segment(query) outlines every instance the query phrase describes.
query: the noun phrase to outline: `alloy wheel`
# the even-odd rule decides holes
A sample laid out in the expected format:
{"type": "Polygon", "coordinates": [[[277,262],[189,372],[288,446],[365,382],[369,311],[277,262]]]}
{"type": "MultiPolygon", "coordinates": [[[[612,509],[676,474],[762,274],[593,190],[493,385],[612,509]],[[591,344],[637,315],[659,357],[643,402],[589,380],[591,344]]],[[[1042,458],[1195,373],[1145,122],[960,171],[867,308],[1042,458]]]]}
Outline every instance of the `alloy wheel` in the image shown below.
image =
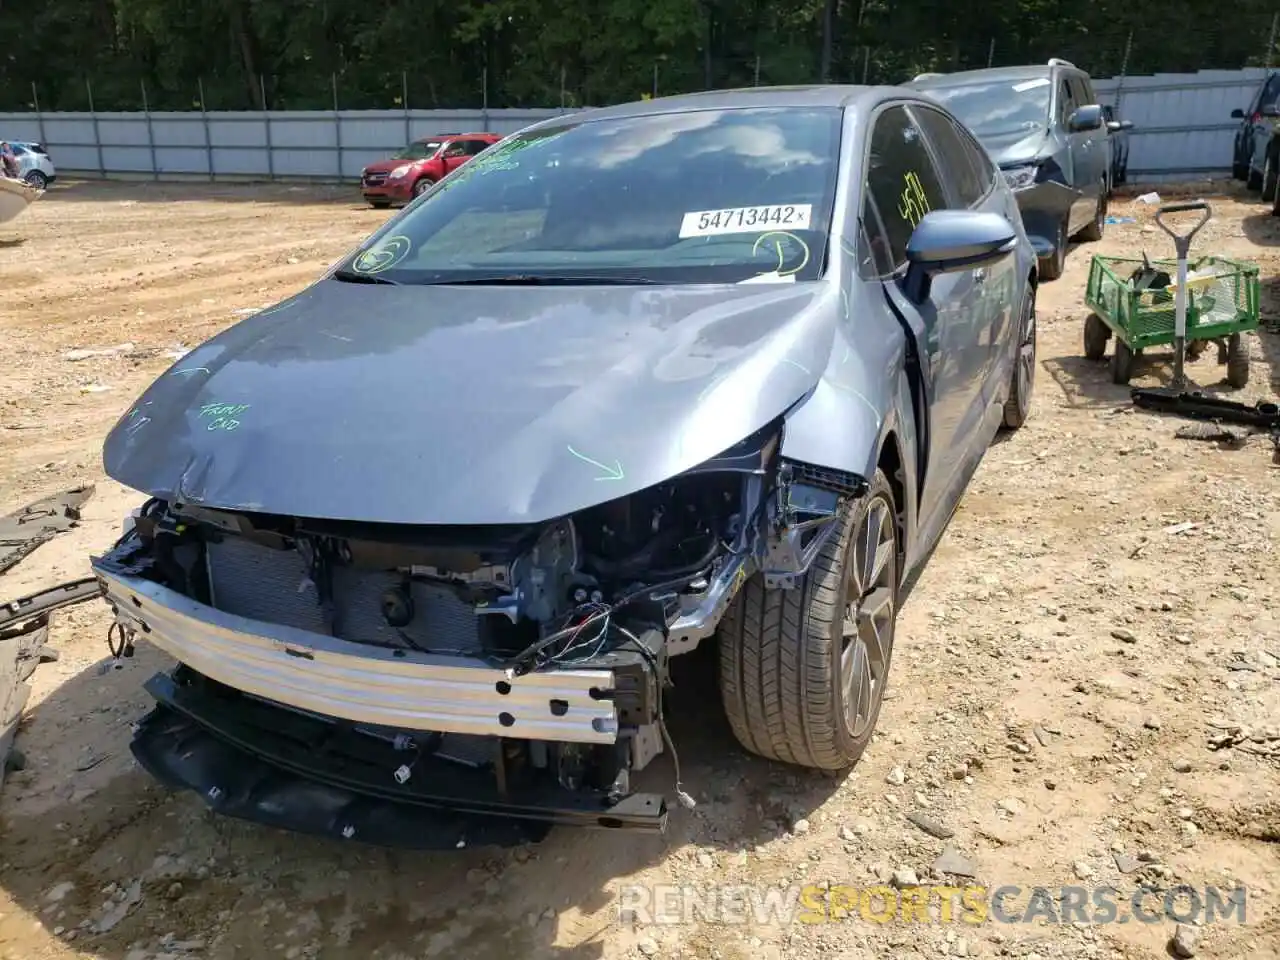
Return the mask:
{"type": "Polygon", "coordinates": [[[1024,410],[1029,404],[1035,373],[1036,341],[1036,315],[1034,295],[1027,297],[1020,326],[1019,345],[1016,370],[1019,404],[1024,410]]]}
{"type": "Polygon", "coordinates": [[[845,724],[854,740],[863,737],[877,712],[884,691],[893,642],[896,601],[896,533],[891,505],[878,495],[869,504],[856,532],[847,570],[846,603],[840,658],[840,681],[845,724]]]}

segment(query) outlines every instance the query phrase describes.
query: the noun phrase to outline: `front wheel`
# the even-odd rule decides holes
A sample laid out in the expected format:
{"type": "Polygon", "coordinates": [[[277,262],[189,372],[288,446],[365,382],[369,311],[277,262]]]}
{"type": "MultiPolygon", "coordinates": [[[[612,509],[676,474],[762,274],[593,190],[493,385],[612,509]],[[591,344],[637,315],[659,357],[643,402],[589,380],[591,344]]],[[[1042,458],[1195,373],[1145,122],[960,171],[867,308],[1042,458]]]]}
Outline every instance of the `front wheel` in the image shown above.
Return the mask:
{"type": "Polygon", "coordinates": [[[1280,177],[1280,171],[1277,164],[1277,158],[1274,150],[1269,149],[1265,158],[1260,186],[1261,198],[1263,202],[1273,203],[1277,196],[1277,182],[1280,177]]]}
{"type": "Polygon", "coordinates": [[[428,190],[436,181],[428,177],[423,177],[415,182],[412,189],[412,195],[416,198],[428,190]]]}
{"type": "Polygon", "coordinates": [[[1065,219],[1057,228],[1054,252],[1048,257],[1040,259],[1038,263],[1039,278],[1043,281],[1052,281],[1060,278],[1065,269],[1067,238],[1067,226],[1065,219]]]}
{"type": "Polygon", "coordinates": [[[1036,325],[1035,292],[1029,283],[1025,289],[1014,365],[1011,375],[1010,392],[1003,408],[1003,427],[1009,430],[1016,430],[1024,424],[1029,414],[1035,372],[1037,335],[1036,325]]]}
{"type": "Polygon", "coordinates": [[[899,554],[894,497],[887,476],[877,469],[866,495],[842,508],[834,529],[801,583],[791,590],[767,588],[760,573],[746,583],[719,627],[720,687],[724,708],[735,737],[750,752],[775,760],[823,770],[844,770],[856,764],[869,743],[880,711],[892,656],[899,584],[899,554]]]}
{"type": "Polygon", "coordinates": [[[31,170],[25,175],[24,179],[27,184],[40,190],[46,190],[48,185],[48,180],[46,176],[42,171],[36,170],[31,170]]]}

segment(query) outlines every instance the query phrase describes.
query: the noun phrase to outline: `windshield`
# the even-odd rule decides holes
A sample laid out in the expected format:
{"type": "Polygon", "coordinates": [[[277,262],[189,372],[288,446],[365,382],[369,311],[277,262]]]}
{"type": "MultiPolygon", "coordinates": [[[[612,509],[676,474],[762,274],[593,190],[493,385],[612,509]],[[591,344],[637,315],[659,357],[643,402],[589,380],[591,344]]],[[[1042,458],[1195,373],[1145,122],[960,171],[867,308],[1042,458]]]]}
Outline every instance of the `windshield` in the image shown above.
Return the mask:
{"type": "Polygon", "coordinates": [[[441,146],[441,141],[415,141],[393,155],[391,159],[404,160],[412,160],[425,159],[434,155],[441,146]]]}
{"type": "Polygon", "coordinates": [[[822,272],[834,193],[842,116],[840,108],[710,110],[563,124],[514,135],[494,145],[450,175],[373,235],[344,265],[348,272],[404,283],[442,283],[518,277],[603,278],[667,283],[782,282],[816,279],[822,272]]]}
{"type": "Polygon", "coordinates": [[[980,138],[1005,136],[1046,127],[1049,122],[1051,83],[1047,77],[1034,77],[1018,80],[986,81],[953,86],[927,87],[924,92],[940,101],[980,138]]]}

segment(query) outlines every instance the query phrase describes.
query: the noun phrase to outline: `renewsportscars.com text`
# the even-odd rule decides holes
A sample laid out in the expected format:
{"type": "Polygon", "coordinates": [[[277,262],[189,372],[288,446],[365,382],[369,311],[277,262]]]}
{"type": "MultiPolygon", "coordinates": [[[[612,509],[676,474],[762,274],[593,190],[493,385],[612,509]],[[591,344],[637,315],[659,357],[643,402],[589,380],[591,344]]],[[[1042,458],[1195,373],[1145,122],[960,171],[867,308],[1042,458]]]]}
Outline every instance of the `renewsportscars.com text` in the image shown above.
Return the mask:
{"type": "Polygon", "coordinates": [[[619,892],[619,922],[640,925],[674,925],[696,923],[768,925],[813,924],[832,922],[978,924],[1065,923],[1108,924],[1177,922],[1188,923],[1245,922],[1247,891],[1242,887],[1228,889],[1182,885],[1164,889],[1141,887],[1127,895],[1112,887],[1061,886],[1053,887],[924,885],[899,888],[884,885],[812,884],[781,887],[730,885],[699,887],[672,885],[626,885],[619,892]]]}

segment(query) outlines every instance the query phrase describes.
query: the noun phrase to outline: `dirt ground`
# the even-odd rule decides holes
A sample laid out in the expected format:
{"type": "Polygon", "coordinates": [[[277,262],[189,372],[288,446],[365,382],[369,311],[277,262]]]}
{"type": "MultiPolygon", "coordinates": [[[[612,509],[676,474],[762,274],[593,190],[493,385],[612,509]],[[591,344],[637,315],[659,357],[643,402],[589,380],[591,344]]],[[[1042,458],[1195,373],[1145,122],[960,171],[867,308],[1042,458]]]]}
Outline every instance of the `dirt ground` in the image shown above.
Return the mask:
{"type": "MultiPolygon", "coordinates": [[[[1240,450],[1174,437],[1180,423],[1135,411],[1101,365],[1081,358],[1082,299],[1090,251],[1169,254],[1147,205],[1117,200],[1103,242],[1072,251],[1064,278],[1041,287],[1039,361],[1033,414],[1025,429],[991,449],[954,522],[903,612],[891,684],[877,739],[853,774],[835,779],[764,763],[740,752],[706,691],[706,657],[686,665],[670,710],[686,787],[701,801],[692,812],[675,807],[665,838],[559,831],[534,849],[414,854],[320,841],[212,817],[195,796],[166,794],[130,761],[130,725],[148,706],[140,684],[165,662],[148,647],[116,671],[106,658],[107,609],[96,601],[58,614],[52,632],[62,660],[41,667],[19,745],[27,760],[0,793],[0,959],[339,958],[495,957],[924,958],[934,957],[1151,958],[1164,956],[1175,922],[898,923],[733,924],[699,913],[678,924],[619,924],[619,891],[624,884],[756,884],[957,882],[934,866],[946,846],[969,864],[978,884],[1020,887],[1007,912],[1019,914],[1032,887],[1117,887],[1122,905],[1138,884],[1247,887],[1247,916],[1201,926],[1197,956],[1254,959],[1280,956],[1280,617],[1280,498],[1271,442],[1256,436],[1240,450]]],[[[107,430],[175,354],[303,286],[387,216],[358,205],[350,192],[307,188],[66,184],[0,231],[0,513],[85,480],[99,484],[80,528],[43,547],[0,579],[0,600],[87,572],[87,555],[110,545],[136,496],[102,477],[99,446],[107,430]],[[107,355],[68,360],[68,351],[128,345],[107,355]]],[[[1199,183],[1180,192],[1213,200],[1215,216],[1196,248],[1254,260],[1262,268],[1264,317],[1280,314],[1280,226],[1233,186],[1199,183]]],[[[1249,398],[1275,397],[1280,384],[1280,336],[1256,336],[1249,398]]],[[[1141,360],[1137,383],[1168,377],[1164,356],[1141,360]]],[[[1223,376],[1210,354],[1189,369],[1205,385],[1223,376]]],[[[669,790],[667,757],[651,773],[669,790]]]]}

